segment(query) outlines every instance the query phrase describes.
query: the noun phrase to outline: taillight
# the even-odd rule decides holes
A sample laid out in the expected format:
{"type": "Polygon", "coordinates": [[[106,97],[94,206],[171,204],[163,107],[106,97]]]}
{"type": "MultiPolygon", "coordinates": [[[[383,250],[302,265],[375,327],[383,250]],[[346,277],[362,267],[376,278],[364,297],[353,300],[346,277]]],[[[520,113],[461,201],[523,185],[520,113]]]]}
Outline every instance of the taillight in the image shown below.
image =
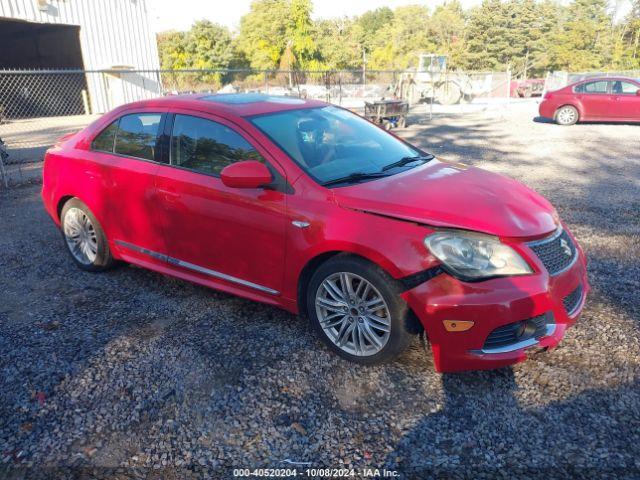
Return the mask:
{"type": "Polygon", "coordinates": [[[549,100],[553,97],[552,96],[551,92],[547,91],[544,95],[543,99],[545,100],[549,100]]]}

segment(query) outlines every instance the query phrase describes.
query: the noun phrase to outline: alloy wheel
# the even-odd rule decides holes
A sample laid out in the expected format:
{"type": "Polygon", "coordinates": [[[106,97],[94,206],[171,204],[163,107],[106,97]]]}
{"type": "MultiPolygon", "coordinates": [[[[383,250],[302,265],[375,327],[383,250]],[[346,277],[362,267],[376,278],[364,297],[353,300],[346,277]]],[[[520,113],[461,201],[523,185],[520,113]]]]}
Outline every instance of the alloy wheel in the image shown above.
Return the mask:
{"type": "Polygon", "coordinates": [[[575,109],[568,107],[564,107],[558,111],[557,116],[557,120],[560,124],[565,125],[569,125],[575,123],[577,119],[577,114],[575,109]]]}
{"type": "Polygon", "coordinates": [[[70,251],[76,260],[84,265],[91,265],[97,257],[98,247],[96,231],[90,219],[85,212],[78,208],[72,207],[66,212],[63,222],[63,233],[70,251]]]}
{"type": "Polygon", "coordinates": [[[368,281],[356,274],[345,272],[337,272],[326,278],[318,288],[315,300],[316,312],[322,329],[331,342],[344,352],[357,356],[369,356],[374,355],[381,351],[388,342],[391,328],[391,318],[389,309],[385,300],[378,290],[368,281]]]}

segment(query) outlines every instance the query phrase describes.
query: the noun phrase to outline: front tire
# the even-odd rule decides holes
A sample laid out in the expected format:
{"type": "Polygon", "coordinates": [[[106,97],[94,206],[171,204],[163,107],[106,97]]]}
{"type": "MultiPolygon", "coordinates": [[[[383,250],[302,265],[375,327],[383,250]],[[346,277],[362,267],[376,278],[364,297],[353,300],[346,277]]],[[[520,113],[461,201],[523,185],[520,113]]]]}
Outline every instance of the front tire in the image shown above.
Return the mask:
{"type": "Polygon", "coordinates": [[[105,234],[100,224],[93,214],[85,204],[77,198],[73,198],[65,203],[61,212],[61,230],[67,249],[77,266],[84,270],[95,272],[105,270],[113,266],[114,260],[111,254],[105,234]]]}
{"type": "Polygon", "coordinates": [[[357,363],[370,365],[388,362],[404,351],[411,342],[412,336],[410,309],[403,300],[393,278],[377,266],[359,258],[340,255],[329,260],[320,266],[311,278],[307,294],[307,307],[312,325],[324,342],[334,351],[344,358],[357,363]]]}
{"type": "Polygon", "coordinates": [[[579,114],[578,110],[574,107],[570,105],[565,105],[557,110],[555,115],[555,119],[558,124],[565,126],[574,125],[579,119],[579,114]]]}

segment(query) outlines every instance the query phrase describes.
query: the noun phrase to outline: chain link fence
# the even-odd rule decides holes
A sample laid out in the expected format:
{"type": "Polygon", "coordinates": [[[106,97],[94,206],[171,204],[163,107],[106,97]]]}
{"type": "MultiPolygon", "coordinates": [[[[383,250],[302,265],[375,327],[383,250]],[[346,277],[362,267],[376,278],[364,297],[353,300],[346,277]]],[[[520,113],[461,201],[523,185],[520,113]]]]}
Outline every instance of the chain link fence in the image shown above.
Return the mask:
{"type": "MultiPolygon", "coordinates": [[[[45,151],[59,137],[82,128],[103,113],[123,104],[145,99],[174,94],[207,92],[212,93],[253,92],[318,99],[359,111],[363,110],[365,102],[393,98],[404,98],[417,108],[416,104],[428,104],[430,114],[438,108],[439,83],[443,78],[432,76],[426,80],[412,71],[281,71],[231,70],[122,70],[74,70],[0,71],[0,137],[5,143],[9,156],[4,158],[4,164],[40,161],[45,151]],[[410,85],[411,89],[401,89],[402,85],[410,85]]],[[[481,98],[491,99],[508,97],[511,78],[508,72],[448,72],[446,79],[467,89],[453,100],[460,113],[465,113],[464,105],[481,98]]]]}

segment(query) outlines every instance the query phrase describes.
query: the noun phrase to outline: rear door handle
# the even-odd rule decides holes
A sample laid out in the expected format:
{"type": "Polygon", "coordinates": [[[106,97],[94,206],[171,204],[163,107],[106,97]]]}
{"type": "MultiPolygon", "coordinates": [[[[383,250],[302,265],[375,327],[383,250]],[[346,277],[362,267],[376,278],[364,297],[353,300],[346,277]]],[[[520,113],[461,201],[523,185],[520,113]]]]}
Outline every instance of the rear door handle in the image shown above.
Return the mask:
{"type": "Polygon", "coordinates": [[[160,188],[159,187],[158,192],[167,202],[174,202],[178,199],[180,198],[180,194],[173,190],[162,189],[160,188]]]}

